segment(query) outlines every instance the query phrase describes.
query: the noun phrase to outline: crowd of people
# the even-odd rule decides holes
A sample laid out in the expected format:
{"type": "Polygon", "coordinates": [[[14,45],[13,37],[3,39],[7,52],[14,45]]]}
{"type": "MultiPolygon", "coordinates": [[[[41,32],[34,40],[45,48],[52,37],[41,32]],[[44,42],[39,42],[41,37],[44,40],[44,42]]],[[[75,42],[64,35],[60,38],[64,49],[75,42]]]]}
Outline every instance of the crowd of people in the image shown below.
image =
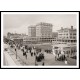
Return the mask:
{"type": "MultiPolygon", "coordinates": [[[[43,59],[44,61],[44,51],[38,48],[33,47],[35,46],[30,47],[26,45],[24,46],[17,44],[10,44],[10,47],[14,49],[16,53],[17,49],[18,49],[22,51],[23,57],[24,55],[27,61],[28,54],[32,55],[31,56],[31,57],[35,56],[35,62],[41,62],[43,59]]],[[[44,62],[41,64],[44,65],[44,62]]],[[[36,63],[34,64],[37,65],[36,63]]]]}
{"type": "MultiPolygon", "coordinates": [[[[17,52],[17,49],[21,50],[23,55],[24,57],[25,55],[26,61],[29,53],[31,56],[31,57],[35,56],[35,62],[40,62],[43,61],[42,65],[44,65],[44,58],[45,60],[44,52],[51,53],[51,50],[47,50],[43,51],[45,50],[39,48],[35,48],[34,46],[29,47],[28,45],[23,46],[22,44],[8,43],[12,49],[13,48],[15,51],[16,52],[17,52]]],[[[67,63],[67,59],[66,55],[63,55],[59,53],[59,55],[58,53],[55,57],[55,60],[65,61],[66,65],[67,63]]],[[[37,65],[36,63],[34,64],[37,65]]]]}
{"type": "Polygon", "coordinates": [[[55,55],[55,60],[64,61],[65,61],[65,64],[67,64],[67,54],[64,54],[60,52],[55,55]]]}

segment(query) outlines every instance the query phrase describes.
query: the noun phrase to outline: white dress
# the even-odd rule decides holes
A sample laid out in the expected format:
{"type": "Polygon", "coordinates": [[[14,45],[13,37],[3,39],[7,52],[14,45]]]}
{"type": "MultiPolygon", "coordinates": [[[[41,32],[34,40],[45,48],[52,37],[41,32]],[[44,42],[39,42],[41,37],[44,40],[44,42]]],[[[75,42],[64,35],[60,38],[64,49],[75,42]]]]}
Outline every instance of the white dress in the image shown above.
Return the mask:
{"type": "Polygon", "coordinates": [[[67,64],[67,60],[65,60],[65,64],[67,64]]]}

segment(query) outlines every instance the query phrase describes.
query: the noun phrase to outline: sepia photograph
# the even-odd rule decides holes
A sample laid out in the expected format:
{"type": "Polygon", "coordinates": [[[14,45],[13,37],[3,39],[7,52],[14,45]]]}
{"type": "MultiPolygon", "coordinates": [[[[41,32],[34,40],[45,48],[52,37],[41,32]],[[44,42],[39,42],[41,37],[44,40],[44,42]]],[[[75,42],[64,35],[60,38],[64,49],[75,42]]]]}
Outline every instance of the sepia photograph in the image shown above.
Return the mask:
{"type": "Polygon", "coordinates": [[[1,15],[1,68],[79,68],[79,13],[77,12],[2,12],[1,15]]]}

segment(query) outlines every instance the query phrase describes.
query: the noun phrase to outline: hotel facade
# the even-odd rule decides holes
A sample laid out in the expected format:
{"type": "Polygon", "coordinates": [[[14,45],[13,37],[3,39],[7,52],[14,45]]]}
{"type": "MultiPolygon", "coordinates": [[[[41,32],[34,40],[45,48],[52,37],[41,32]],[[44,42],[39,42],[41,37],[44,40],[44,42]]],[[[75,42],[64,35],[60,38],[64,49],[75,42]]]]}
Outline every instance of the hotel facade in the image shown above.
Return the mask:
{"type": "Polygon", "coordinates": [[[52,29],[53,25],[51,23],[47,23],[41,22],[33,26],[29,26],[28,29],[28,34],[29,38],[28,42],[30,39],[30,42],[39,42],[37,43],[42,42],[52,42],[52,29]]]}
{"type": "Polygon", "coordinates": [[[62,29],[58,30],[58,41],[62,42],[75,43],[76,41],[76,36],[77,32],[76,34],[76,29],[72,28],[74,27],[72,25],[70,29],[68,28],[63,28],[65,29],[61,28],[62,29]]]}
{"type": "Polygon", "coordinates": [[[53,41],[53,53],[54,55],[59,54],[67,54],[68,58],[70,56],[71,57],[72,56],[76,56],[77,50],[76,48],[77,44],[76,46],[77,42],[76,35],[77,37],[76,29],[72,28],[74,27],[72,25],[71,28],[62,28],[59,30],[58,31],[58,37],[55,44],[53,41]]]}

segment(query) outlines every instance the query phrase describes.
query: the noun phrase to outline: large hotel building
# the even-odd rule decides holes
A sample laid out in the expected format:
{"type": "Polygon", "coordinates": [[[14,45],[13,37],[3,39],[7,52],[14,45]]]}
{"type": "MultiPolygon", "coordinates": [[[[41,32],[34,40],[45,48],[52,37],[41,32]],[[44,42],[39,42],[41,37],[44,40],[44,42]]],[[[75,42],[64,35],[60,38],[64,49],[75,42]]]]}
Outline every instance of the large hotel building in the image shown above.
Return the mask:
{"type": "Polygon", "coordinates": [[[52,27],[53,25],[49,23],[44,23],[42,22],[36,25],[36,37],[45,38],[51,38],[52,36],[52,27]]]}
{"type": "Polygon", "coordinates": [[[36,27],[32,25],[33,26],[29,26],[28,29],[28,36],[31,37],[36,37],[36,27]]]}
{"type": "Polygon", "coordinates": [[[30,39],[29,40],[33,42],[33,41],[42,42],[50,42],[52,38],[52,27],[53,25],[49,23],[39,22],[41,23],[36,24],[38,25],[33,26],[29,26],[28,29],[28,35],[30,39]]]}

